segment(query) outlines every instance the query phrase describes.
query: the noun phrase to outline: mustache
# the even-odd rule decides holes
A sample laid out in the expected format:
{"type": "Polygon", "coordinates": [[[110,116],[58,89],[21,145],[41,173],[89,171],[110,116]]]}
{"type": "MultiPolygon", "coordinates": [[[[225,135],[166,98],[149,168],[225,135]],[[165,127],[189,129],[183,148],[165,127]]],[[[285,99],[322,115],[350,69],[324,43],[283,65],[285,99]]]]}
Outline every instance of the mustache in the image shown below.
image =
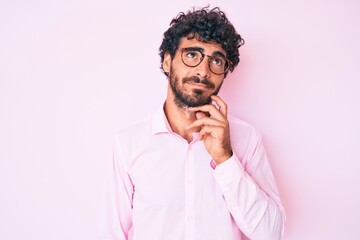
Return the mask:
{"type": "Polygon", "coordinates": [[[191,76],[193,77],[187,77],[183,78],[183,83],[189,83],[187,82],[193,83],[197,83],[204,84],[207,88],[214,89],[215,87],[214,83],[213,83],[208,79],[206,78],[202,80],[200,80],[200,78],[196,76],[191,76]]]}

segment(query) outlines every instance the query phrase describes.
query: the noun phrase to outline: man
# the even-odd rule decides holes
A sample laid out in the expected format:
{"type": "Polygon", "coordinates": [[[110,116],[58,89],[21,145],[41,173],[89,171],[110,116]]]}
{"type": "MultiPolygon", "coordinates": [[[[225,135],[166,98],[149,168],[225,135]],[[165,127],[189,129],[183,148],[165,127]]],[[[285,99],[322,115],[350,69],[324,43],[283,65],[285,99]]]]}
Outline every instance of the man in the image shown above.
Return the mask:
{"type": "Polygon", "coordinates": [[[269,239],[280,239],[283,233],[284,215],[277,188],[258,132],[249,124],[228,115],[227,104],[217,95],[226,75],[240,62],[238,49],[244,42],[222,11],[217,8],[211,10],[204,8],[179,14],[177,18],[172,20],[170,28],[165,32],[160,51],[163,72],[168,78],[168,91],[165,103],[154,115],[119,132],[116,138],[108,185],[102,206],[99,239],[116,240],[128,239],[133,240],[210,240],[269,239]]]}

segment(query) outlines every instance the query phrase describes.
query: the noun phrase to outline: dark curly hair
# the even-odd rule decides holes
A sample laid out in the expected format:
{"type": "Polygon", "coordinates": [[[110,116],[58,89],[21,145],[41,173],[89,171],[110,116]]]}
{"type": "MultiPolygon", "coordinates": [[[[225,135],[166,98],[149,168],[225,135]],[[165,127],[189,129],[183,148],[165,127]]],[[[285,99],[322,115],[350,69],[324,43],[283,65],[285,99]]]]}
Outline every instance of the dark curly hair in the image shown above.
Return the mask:
{"type": "MultiPolygon", "coordinates": [[[[226,57],[234,64],[228,69],[232,72],[239,62],[239,53],[238,48],[244,44],[244,40],[236,31],[233,25],[229,21],[224,13],[217,7],[210,10],[208,6],[201,9],[189,11],[185,14],[184,12],[180,12],[176,18],[172,19],[170,26],[171,26],[164,34],[162,43],[159,49],[159,54],[161,58],[161,63],[164,61],[164,56],[166,52],[170,53],[172,60],[174,57],[181,38],[186,37],[193,40],[194,36],[198,40],[204,42],[214,42],[220,44],[226,53],[226,57]]],[[[161,69],[167,77],[168,73],[164,72],[161,64],[161,69]]]]}

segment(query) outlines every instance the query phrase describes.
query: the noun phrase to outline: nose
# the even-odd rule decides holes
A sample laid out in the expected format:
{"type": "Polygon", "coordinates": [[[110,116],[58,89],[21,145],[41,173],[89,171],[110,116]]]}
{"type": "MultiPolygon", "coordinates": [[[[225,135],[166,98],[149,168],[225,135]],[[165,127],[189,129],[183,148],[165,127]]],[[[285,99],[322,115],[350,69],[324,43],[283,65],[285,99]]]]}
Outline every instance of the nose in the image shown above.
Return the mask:
{"type": "Polygon", "coordinates": [[[211,73],[211,69],[210,71],[208,59],[205,55],[205,57],[201,63],[196,67],[196,73],[199,77],[204,78],[209,78],[209,77],[211,73]]]}

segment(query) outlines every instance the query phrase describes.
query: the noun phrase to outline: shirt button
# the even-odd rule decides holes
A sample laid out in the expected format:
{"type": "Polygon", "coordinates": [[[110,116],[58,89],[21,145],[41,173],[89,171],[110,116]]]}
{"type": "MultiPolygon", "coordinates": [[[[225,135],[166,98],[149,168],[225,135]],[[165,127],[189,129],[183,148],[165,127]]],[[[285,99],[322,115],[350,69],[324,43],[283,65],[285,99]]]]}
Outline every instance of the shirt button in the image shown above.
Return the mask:
{"type": "Polygon", "coordinates": [[[214,170],[215,170],[217,165],[216,164],[214,160],[211,160],[210,163],[211,168],[214,170]]]}

